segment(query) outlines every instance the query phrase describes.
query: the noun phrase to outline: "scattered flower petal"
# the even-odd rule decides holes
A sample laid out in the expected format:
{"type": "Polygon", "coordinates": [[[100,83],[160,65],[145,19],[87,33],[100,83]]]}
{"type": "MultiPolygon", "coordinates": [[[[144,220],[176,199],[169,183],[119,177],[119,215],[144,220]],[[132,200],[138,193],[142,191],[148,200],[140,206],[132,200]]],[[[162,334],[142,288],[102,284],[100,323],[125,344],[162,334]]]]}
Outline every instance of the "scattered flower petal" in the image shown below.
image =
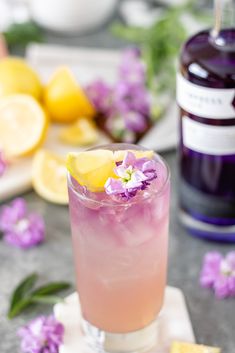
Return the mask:
{"type": "Polygon", "coordinates": [[[150,184],[153,179],[157,178],[157,174],[156,169],[157,169],[156,162],[147,158],[136,158],[134,154],[128,151],[125,155],[122,163],[117,165],[114,171],[118,178],[108,178],[108,179],[105,185],[105,190],[108,195],[115,195],[119,196],[124,199],[128,200],[136,195],[137,191],[141,190],[145,190],[150,184]]]}
{"type": "Polygon", "coordinates": [[[0,230],[3,234],[3,240],[9,244],[21,248],[26,249],[34,246],[39,244],[44,241],[45,235],[45,225],[42,217],[35,213],[28,213],[27,206],[25,200],[22,198],[17,198],[9,205],[2,207],[0,214],[0,230]]]}
{"type": "Polygon", "coordinates": [[[27,325],[23,327],[18,330],[18,336],[21,337],[21,348],[22,352],[27,353],[59,353],[59,346],[63,343],[63,339],[64,329],[63,325],[56,320],[53,316],[41,316],[31,321],[27,325]]]}
{"type": "Polygon", "coordinates": [[[224,257],[218,252],[210,252],[205,255],[202,268],[200,275],[200,283],[202,287],[207,288],[212,288],[214,291],[216,297],[220,299],[231,297],[235,296],[235,251],[230,252],[224,257]]]}

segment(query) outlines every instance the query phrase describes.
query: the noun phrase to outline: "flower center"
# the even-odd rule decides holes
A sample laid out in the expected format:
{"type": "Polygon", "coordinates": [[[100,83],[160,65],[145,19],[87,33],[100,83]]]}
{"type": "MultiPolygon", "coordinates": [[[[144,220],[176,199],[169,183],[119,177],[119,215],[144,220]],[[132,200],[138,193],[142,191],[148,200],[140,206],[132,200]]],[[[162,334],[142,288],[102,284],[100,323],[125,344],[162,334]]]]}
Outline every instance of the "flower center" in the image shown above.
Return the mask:
{"type": "Polygon", "coordinates": [[[25,218],[22,219],[16,223],[14,227],[16,232],[18,232],[22,233],[28,228],[29,224],[29,220],[25,218]]]}
{"type": "Polygon", "coordinates": [[[220,265],[220,271],[223,275],[227,277],[234,276],[235,276],[235,272],[232,268],[230,264],[225,260],[223,260],[220,265]]]}
{"type": "Polygon", "coordinates": [[[132,166],[129,166],[125,171],[125,173],[122,178],[123,182],[126,183],[130,181],[134,172],[134,170],[132,166]]]}

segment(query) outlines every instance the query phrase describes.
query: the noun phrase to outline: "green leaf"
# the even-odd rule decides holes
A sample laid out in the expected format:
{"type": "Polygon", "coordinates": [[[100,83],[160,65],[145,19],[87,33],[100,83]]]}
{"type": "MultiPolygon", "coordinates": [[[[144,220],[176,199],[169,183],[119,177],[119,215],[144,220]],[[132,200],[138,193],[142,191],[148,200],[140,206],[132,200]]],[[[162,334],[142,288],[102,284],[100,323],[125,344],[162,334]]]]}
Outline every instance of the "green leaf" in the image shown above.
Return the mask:
{"type": "Polygon", "coordinates": [[[36,296],[32,296],[31,301],[33,303],[50,304],[55,304],[59,302],[63,301],[63,298],[62,298],[58,296],[52,295],[54,296],[50,295],[41,295],[43,296],[37,295],[38,296],[34,295],[36,296]]]}
{"type": "Polygon", "coordinates": [[[67,289],[71,287],[70,283],[66,282],[51,282],[51,283],[44,285],[36,289],[31,293],[34,297],[38,295],[42,296],[43,295],[53,294],[59,292],[59,291],[67,289]]]}
{"type": "Polygon", "coordinates": [[[32,304],[30,297],[19,300],[19,301],[16,302],[14,306],[10,308],[7,315],[9,319],[12,319],[18,315],[24,310],[32,304]]]}
{"type": "Polygon", "coordinates": [[[18,305],[19,301],[20,303],[24,297],[29,294],[30,290],[31,291],[35,284],[38,278],[38,274],[36,273],[32,273],[21,281],[17,287],[15,289],[12,294],[10,302],[9,312],[14,311],[14,307],[18,305]]]}

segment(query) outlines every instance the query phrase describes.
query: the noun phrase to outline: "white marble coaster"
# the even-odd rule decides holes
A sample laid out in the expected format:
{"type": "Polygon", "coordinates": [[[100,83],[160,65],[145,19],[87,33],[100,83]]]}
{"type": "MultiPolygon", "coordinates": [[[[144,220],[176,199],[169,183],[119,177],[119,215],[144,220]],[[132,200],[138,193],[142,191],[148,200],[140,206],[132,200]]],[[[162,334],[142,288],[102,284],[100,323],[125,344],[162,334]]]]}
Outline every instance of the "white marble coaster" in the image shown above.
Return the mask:
{"type": "MultiPolygon", "coordinates": [[[[163,309],[159,319],[158,347],[151,350],[151,353],[156,353],[158,352],[165,353],[169,352],[169,348],[173,340],[178,340],[190,342],[195,342],[195,339],[191,323],[187,309],[183,293],[180,289],[172,287],[166,287],[165,299],[163,309]]],[[[54,312],[55,316],[65,327],[64,343],[60,348],[59,353],[92,353],[91,349],[87,347],[84,341],[80,327],[81,315],[80,307],[77,293],[73,293],[65,299],[65,302],[56,304],[54,307],[54,312]]]]}

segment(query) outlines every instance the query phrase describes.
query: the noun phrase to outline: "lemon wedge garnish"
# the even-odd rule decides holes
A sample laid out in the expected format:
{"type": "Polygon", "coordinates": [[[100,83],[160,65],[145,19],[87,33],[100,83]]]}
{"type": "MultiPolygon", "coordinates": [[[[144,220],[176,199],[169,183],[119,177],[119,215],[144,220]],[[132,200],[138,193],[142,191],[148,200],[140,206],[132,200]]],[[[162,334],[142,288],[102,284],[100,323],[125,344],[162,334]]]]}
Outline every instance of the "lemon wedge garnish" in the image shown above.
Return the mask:
{"type": "Polygon", "coordinates": [[[72,176],[79,184],[87,187],[87,189],[93,192],[101,192],[104,190],[104,186],[108,178],[111,177],[115,178],[116,176],[114,172],[115,162],[113,156],[113,152],[108,150],[93,150],[77,153],[69,153],[67,157],[67,168],[72,176]]]}

